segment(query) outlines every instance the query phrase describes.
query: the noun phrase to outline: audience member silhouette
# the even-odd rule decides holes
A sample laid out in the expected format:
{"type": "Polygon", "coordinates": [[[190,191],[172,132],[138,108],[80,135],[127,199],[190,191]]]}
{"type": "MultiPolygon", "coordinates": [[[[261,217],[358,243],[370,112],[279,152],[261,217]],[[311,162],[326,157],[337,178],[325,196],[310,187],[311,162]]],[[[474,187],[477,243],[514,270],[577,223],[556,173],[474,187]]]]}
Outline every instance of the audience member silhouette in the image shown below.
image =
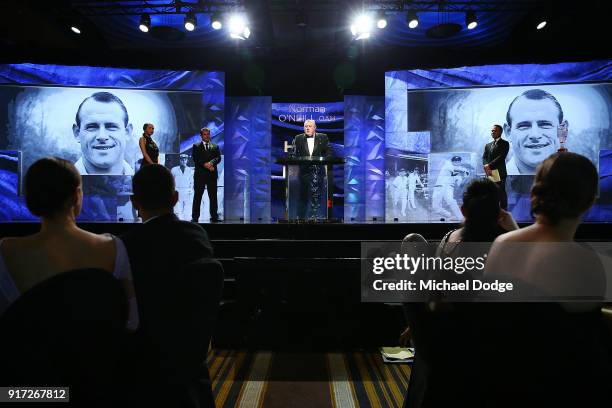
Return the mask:
{"type": "Polygon", "coordinates": [[[28,387],[69,387],[69,406],[89,408],[118,406],[123,399],[118,392],[116,381],[128,333],[126,329],[128,310],[126,295],[118,280],[105,270],[88,268],[62,272],[39,283],[22,294],[0,317],[0,384],[19,384],[19,388],[28,387]]]}
{"type": "Polygon", "coordinates": [[[439,245],[438,252],[443,255],[452,252],[451,245],[446,244],[461,242],[492,242],[498,236],[505,232],[518,229],[517,225],[510,213],[500,208],[499,203],[499,191],[494,182],[484,178],[474,180],[468,185],[463,194],[463,202],[461,208],[461,212],[464,217],[464,221],[461,227],[450,231],[444,236],[439,245]]]}
{"type": "Polygon", "coordinates": [[[41,228],[39,232],[30,236],[15,238],[6,238],[0,241],[0,314],[23,293],[40,283],[65,271],[86,268],[96,268],[106,270],[120,280],[130,303],[130,315],[128,326],[134,330],[138,324],[137,308],[135,301],[130,268],[125,247],[120,239],[109,234],[96,235],[79,228],[75,221],[81,210],[83,195],[81,185],[81,176],[72,163],[62,159],[50,157],[38,160],[30,166],[25,177],[25,199],[27,207],[32,214],[41,218],[41,228]]]}
{"type": "MultiPolygon", "coordinates": [[[[404,310],[409,326],[401,335],[400,342],[406,344],[411,338],[417,351],[405,406],[416,407],[478,406],[479,397],[471,387],[477,375],[476,368],[465,364],[465,355],[457,350],[470,350],[478,331],[470,326],[470,317],[474,305],[465,303],[452,303],[443,299],[447,294],[435,292],[427,294],[422,303],[404,303],[404,310]]],[[[443,257],[468,256],[478,256],[470,252],[488,250],[487,244],[478,246],[460,245],[468,242],[489,243],[505,231],[518,228],[510,214],[499,207],[499,192],[497,186],[489,179],[476,179],[468,185],[463,195],[463,202],[461,209],[464,219],[462,226],[446,233],[435,252],[431,247],[428,255],[436,254],[443,257]]],[[[453,271],[443,276],[426,276],[421,275],[421,279],[465,280],[468,274],[456,275],[453,271]]],[[[425,239],[417,234],[410,234],[403,240],[403,249],[408,249],[408,242],[416,242],[427,243],[425,239]]]]}
{"type": "MultiPolygon", "coordinates": [[[[179,220],[172,210],[179,198],[172,175],[163,165],[151,164],[140,169],[133,178],[133,195],[131,199],[144,222],[121,236],[127,249],[134,277],[134,284],[140,312],[140,325],[132,356],[137,361],[132,365],[138,372],[126,375],[137,395],[137,400],[153,406],[174,407],[197,407],[212,406],[213,402],[209,376],[205,363],[212,327],[204,327],[205,322],[213,321],[216,316],[208,316],[200,305],[189,303],[195,289],[199,299],[220,297],[222,285],[222,274],[219,282],[209,282],[209,287],[200,287],[192,278],[194,272],[203,279],[211,275],[214,268],[222,270],[217,261],[212,259],[213,249],[206,232],[200,225],[179,220]]],[[[218,299],[212,309],[218,308],[218,299]]]]}
{"type": "MultiPolygon", "coordinates": [[[[479,318],[482,333],[480,358],[481,370],[489,374],[482,377],[481,385],[488,401],[497,406],[537,405],[544,406],[582,406],[590,400],[609,407],[611,400],[609,386],[611,378],[610,337],[604,325],[600,302],[556,302],[493,304],[479,318]]],[[[501,278],[514,280],[518,287],[531,290],[528,294],[550,300],[583,297],[602,300],[606,285],[605,273],[597,255],[587,247],[573,242],[574,236],[584,214],[594,203],[598,188],[598,176],[596,168],[586,157],[570,152],[552,154],[538,166],[531,192],[531,210],[536,222],[528,227],[499,236],[491,249],[484,274],[489,279],[501,278]]]]}

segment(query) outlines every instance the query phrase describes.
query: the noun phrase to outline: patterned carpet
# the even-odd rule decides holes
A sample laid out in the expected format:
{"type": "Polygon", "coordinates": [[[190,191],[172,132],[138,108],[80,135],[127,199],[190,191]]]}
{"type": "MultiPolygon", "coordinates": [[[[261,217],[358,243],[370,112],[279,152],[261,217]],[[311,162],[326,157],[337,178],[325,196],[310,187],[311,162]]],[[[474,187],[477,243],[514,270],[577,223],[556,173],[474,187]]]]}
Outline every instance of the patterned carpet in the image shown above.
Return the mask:
{"type": "Polygon", "coordinates": [[[266,408],[311,407],[321,408],[332,407],[346,408],[387,407],[401,407],[407,387],[411,368],[409,364],[384,364],[378,353],[301,353],[251,352],[228,350],[212,350],[207,359],[217,408],[228,407],[262,407],[266,408]]]}

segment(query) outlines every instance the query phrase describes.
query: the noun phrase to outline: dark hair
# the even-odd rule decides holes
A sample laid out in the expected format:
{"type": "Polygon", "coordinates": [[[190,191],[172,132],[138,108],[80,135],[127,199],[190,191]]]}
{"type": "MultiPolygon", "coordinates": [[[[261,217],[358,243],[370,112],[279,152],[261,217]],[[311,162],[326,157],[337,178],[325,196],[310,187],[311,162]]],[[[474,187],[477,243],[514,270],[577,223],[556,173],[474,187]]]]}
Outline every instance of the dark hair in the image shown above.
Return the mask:
{"type": "Polygon", "coordinates": [[[531,211],[532,215],[540,214],[546,216],[549,221],[555,224],[564,218],[576,218],[591,207],[598,191],[598,171],[590,160],[579,154],[568,152],[562,152],[551,155],[538,166],[531,192],[531,211]]]}
{"type": "MultiPolygon", "coordinates": [[[[143,124],[143,131],[146,131],[146,129],[149,125],[153,125],[150,123],[147,123],[143,124]]],[[[126,125],[127,127],[127,124],[126,125]]]]}
{"type": "Polygon", "coordinates": [[[38,160],[29,167],[25,177],[25,199],[27,207],[33,215],[41,217],[50,217],[59,213],[65,206],[67,202],[76,191],[81,184],[81,177],[78,171],[72,163],[64,159],[53,157],[49,157],[38,160]]]}
{"type": "Polygon", "coordinates": [[[474,180],[468,185],[463,194],[463,208],[465,215],[462,234],[462,241],[481,242],[491,242],[502,232],[497,223],[500,211],[499,198],[499,188],[489,179],[483,178],[474,180]]]}
{"type": "Polygon", "coordinates": [[[494,124],[493,126],[497,128],[498,130],[499,128],[500,134],[503,133],[503,128],[502,126],[498,124],[494,124]]]}
{"type": "Polygon", "coordinates": [[[135,198],[142,207],[146,210],[156,210],[172,208],[172,200],[175,189],[174,179],[170,171],[164,166],[157,164],[152,164],[140,168],[134,176],[132,180],[133,192],[135,198]]]}
{"type": "Polygon", "coordinates": [[[557,99],[551,94],[543,90],[539,89],[532,89],[522,93],[513,100],[509,106],[506,117],[506,121],[508,126],[512,127],[511,121],[512,121],[510,113],[513,105],[519,98],[524,97],[531,100],[542,100],[547,99],[553,102],[557,108],[559,113],[558,112],[559,123],[563,122],[563,111],[557,99]]]}
{"type": "Polygon", "coordinates": [[[126,108],[122,101],[118,97],[111,93],[107,92],[96,92],[89,97],[83,100],[79,106],[76,115],[75,119],[76,125],[80,128],[81,123],[80,114],[81,108],[90,98],[98,102],[109,103],[116,103],[120,106],[123,111],[124,115],[124,126],[127,127],[129,120],[129,116],[126,108]]]}
{"type": "Polygon", "coordinates": [[[451,159],[452,162],[460,162],[462,160],[460,156],[453,156],[451,159]]]}

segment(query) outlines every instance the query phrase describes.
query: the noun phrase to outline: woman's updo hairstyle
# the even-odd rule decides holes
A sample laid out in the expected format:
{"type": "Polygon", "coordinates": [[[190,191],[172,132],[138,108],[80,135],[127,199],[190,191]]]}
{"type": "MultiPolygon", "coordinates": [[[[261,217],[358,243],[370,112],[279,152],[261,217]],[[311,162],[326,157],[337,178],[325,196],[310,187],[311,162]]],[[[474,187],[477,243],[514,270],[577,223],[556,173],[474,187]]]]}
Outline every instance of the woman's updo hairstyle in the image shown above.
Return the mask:
{"type": "Polygon", "coordinates": [[[531,192],[531,215],[544,215],[553,225],[565,218],[576,218],[590,208],[594,201],[598,190],[598,171],[590,160],[579,154],[568,152],[562,152],[551,155],[538,166],[531,192]]]}
{"type": "Polygon", "coordinates": [[[53,157],[49,157],[38,160],[29,167],[25,177],[25,196],[26,206],[33,215],[41,217],[51,217],[62,211],[81,183],[81,177],[78,171],[72,163],[64,159],[53,157]]]}

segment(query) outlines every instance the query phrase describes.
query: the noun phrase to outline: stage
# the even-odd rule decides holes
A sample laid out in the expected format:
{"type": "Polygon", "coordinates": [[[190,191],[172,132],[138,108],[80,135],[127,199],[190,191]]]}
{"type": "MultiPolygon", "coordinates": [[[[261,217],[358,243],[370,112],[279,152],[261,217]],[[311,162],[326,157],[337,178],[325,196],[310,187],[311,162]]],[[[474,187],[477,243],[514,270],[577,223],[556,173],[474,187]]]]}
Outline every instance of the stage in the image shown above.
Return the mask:
{"type": "MultiPolygon", "coordinates": [[[[419,233],[429,240],[437,241],[442,238],[445,233],[452,229],[458,228],[459,224],[453,223],[387,223],[383,221],[375,221],[364,223],[324,223],[304,222],[300,223],[270,222],[249,223],[234,221],[225,221],[212,224],[204,223],[200,224],[207,232],[215,247],[224,252],[223,247],[233,241],[275,240],[280,241],[311,241],[315,242],[326,241],[358,242],[363,241],[389,241],[400,240],[409,233],[419,233]]],[[[575,236],[577,241],[599,241],[612,239],[612,232],[610,228],[610,223],[581,223],[575,236]]],[[[138,223],[116,223],[106,222],[84,223],[77,223],[82,228],[95,233],[109,233],[118,235],[138,225],[138,223]]],[[[12,223],[0,223],[0,238],[10,236],[23,236],[37,232],[40,227],[40,223],[24,222],[14,222],[12,223]]],[[[520,228],[531,224],[519,223],[520,228]]],[[[241,248],[234,248],[236,252],[241,248]]]]}

